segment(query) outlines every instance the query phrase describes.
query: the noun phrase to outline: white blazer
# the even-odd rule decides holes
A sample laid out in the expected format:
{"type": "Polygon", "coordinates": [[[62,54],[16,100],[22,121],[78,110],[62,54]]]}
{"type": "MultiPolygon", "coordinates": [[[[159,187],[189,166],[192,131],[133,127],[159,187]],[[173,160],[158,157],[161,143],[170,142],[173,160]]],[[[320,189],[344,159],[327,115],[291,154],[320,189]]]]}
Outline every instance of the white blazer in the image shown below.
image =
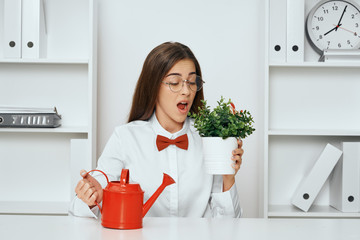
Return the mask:
{"type": "MultiPolygon", "coordinates": [[[[116,128],[109,140],[99,160],[97,169],[104,171],[108,176],[110,181],[118,181],[123,168],[129,169],[130,182],[138,182],[144,192],[144,201],[148,200],[162,182],[163,173],[170,175],[177,183],[167,186],[145,216],[158,217],[240,217],[242,212],[235,183],[227,192],[222,192],[223,181],[221,176],[214,176],[206,173],[203,161],[201,138],[193,126],[193,121],[187,117],[181,130],[175,133],[169,133],[159,123],[154,113],[148,121],[134,121],[116,128]],[[172,139],[187,133],[189,142],[188,150],[184,150],[172,145],[159,152],[156,146],[157,134],[172,139]]],[[[77,216],[97,217],[99,213],[97,206],[91,209],[79,198],[75,197],[70,204],[70,212],[77,216]]],[[[93,175],[105,189],[107,183],[105,177],[100,173],[94,171],[93,175]]]]}

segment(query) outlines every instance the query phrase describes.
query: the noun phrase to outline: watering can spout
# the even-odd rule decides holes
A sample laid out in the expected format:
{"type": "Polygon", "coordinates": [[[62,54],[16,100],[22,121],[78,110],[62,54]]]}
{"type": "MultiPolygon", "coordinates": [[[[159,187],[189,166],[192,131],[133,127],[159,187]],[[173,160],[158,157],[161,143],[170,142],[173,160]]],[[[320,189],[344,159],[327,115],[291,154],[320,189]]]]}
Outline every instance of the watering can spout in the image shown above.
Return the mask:
{"type": "Polygon", "coordinates": [[[167,186],[172,184],[176,182],[168,175],[164,173],[163,180],[162,184],[159,187],[155,192],[148,200],[144,205],[143,208],[143,217],[145,216],[148,211],[151,207],[158,197],[167,186]]]}

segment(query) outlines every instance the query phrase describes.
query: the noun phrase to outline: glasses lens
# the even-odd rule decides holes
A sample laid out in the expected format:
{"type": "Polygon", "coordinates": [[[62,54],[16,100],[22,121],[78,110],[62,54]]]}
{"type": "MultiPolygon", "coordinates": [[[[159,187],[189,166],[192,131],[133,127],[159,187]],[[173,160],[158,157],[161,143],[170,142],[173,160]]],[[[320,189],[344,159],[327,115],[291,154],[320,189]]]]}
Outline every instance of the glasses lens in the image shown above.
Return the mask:
{"type": "Polygon", "coordinates": [[[182,78],[179,76],[172,76],[170,77],[169,78],[169,86],[172,91],[177,92],[181,90],[182,86],[182,78]]]}
{"type": "Polygon", "coordinates": [[[201,77],[197,75],[196,78],[196,91],[200,91],[202,89],[203,85],[203,81],[201,77]]]}
{"type": "Polygon", "coordinates": [[[191,90],[196,92],[197,90],[197,82],[196,80],[198,76],[194,74],[192,75],[190,75],[187,82],[186,82],[189,87],[191,90]]]}
{"type": "Polygon", "coordinates": [[[182,83],[185,82],[191,90],[196,92],[197,91],[201,90],[203,86],[203,81],[200,76],[196,75],[191,75],[188,79],[187,81],[183,80],[180,76],[172,76],[168,77],[167,82],[167,83],[172,91],[175,92],[179,92],[182,88],[184,84],[182,83]]]}

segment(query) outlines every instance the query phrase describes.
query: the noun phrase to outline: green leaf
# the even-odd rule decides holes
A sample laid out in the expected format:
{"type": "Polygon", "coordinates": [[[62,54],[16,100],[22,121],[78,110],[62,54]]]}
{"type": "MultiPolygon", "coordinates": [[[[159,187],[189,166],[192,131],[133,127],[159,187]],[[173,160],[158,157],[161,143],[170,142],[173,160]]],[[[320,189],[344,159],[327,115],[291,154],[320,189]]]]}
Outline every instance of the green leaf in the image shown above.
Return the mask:
{"type": "Polygon", "coordinates": [[[245,110],[241,114],[240,112],[233,114],[230,107],[231,99],[226,102],[223,96],[221,96],[220,100],[216,102],[219,104],[212,110],[210,108],[207,104],[207,100],[200,100],[203,104],[199,109],[198,113],[189,114],[189,118],[190,117],[194,118],[194,126],[197,130],[201,136],[209,136],[226,138],[229,137],[239,137],[244,138],[252,134],[256,130],[251,126],[254,121],[249,111],[245,110]]]}

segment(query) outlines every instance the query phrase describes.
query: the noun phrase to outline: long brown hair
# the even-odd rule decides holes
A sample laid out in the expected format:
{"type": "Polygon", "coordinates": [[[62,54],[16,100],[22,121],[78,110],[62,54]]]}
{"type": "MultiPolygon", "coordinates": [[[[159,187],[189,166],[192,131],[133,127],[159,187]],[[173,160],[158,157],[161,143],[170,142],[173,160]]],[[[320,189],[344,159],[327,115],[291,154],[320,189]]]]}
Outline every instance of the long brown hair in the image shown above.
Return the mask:
{"type": "MultiPolygon", "coordinates": [[[[128,122],[139,120],[147,120],[150,118],[154,111],[159,90],[163,79],[170,69],[179,61],[185,59],[189,59],[193,61],[195,66],[197,75],[202,76],[200,66],[192,51],[186,46],[177,42],[166,42],[154,48],[148,55],[143,65],[142,71],[138,80],[133,97],[132,106],[129,115],[128,122]]],[[[202,105],[201,100],[204,100],[203,89],[202,89],[196,93],[190,112],[198,113],[198,107],[202,105]]]]}

